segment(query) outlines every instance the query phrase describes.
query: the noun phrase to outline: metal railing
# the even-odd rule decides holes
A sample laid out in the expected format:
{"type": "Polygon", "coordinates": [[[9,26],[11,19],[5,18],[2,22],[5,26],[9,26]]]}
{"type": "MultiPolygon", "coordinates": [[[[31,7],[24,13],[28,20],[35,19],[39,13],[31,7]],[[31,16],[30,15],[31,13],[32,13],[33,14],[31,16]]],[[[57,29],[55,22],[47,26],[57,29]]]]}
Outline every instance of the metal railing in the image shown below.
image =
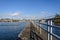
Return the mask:
{"type": "MultiPolygon", "coordinates": [[[[40,32],[41,34],[41,29],[43,29],[46,33],[47,31],[47,40],[53,40],[53,37],[57,39],[58,40],[60,40],[60,36],[57,35],[53,33],[53,28],[60,29],[60,27],[53,26],[52,21],[53,20],[49,20],[48,19],[47,24],[41,23],[35,23],[36,25],[40,27],[40,32]],[[45,25],[47,28],[46,29],[41,26],[41,25],[45,25]]],[[[59,32],[60,32],[60,31],[59,30],[59,32]]]]}
{"type": "Polygon", "coordinates": [[[33,27],[34,27],[32,23],[30,25],[30,40],[44,40],[35,32],[33,27]]]}

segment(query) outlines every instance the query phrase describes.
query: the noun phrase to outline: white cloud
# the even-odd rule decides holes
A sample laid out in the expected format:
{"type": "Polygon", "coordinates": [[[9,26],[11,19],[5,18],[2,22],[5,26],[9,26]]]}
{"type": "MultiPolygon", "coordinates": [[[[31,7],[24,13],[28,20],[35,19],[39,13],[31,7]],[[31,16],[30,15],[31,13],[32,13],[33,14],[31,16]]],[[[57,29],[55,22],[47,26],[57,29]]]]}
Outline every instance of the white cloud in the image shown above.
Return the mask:
{"type": "Polygon", "coordinates": [[[41,11],[40,14],[42,16],[46,16],[47,12],[43,11],[41,11]]]}
{"type": "Polygon", "coordinates": [[[25,17],[23,18],[30,19],[37,19],[39,18],[35,15],[25,15],[25,17]]]}
{"type": "Polygon", "coordinates": [[[44,18],[51,18],[55,15],[50,13],[51,12],[45,11],[41,11],[40,14],[41,16],[39,17],[44,18]]]}
{"type": "Polygon", "coordinates": [[[10,16],[18,16],[19,14],[19,12],[14,12],[16,13],[11,13],[10,16]]]}
{"type": "Polygon", "coordinates": [[[43,11],[41,11],[41,14],[45,14],[49,12],[43,11]]]}

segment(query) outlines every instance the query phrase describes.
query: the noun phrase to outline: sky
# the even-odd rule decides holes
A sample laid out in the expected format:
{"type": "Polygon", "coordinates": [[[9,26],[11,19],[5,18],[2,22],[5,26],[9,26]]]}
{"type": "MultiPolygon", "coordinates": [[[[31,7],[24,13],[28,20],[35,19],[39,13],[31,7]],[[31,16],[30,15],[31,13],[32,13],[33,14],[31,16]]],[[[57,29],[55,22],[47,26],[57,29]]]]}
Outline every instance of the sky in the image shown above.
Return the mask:
{"type": "Polygon", "coordinates": [[[9,18],[22,19],[40,19],[52,17],[57,14],[60,14],[60,0],[0,0],[0,18],[9,18]]]}

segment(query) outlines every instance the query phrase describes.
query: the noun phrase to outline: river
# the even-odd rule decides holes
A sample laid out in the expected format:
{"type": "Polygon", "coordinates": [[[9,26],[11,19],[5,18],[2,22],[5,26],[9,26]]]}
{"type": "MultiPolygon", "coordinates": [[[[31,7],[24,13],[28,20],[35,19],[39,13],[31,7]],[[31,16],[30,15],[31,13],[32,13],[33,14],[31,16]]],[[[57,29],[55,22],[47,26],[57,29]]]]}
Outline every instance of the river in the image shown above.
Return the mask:
{"type": "Polygon", "coordinates": [[[0,40],[16,40],[18,36],[18,35],[27,25],[28,24],[30,23],[28,22],[0,22],[0,40]]]}

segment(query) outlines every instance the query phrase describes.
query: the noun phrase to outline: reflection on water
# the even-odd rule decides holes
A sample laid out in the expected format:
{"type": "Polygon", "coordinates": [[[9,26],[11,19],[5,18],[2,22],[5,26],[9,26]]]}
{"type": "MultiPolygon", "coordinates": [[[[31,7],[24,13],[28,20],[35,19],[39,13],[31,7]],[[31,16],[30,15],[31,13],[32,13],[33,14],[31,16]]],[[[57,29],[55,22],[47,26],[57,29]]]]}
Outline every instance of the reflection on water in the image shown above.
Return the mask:
{"type": "Polygon", "coordinates": [[[16,40],[19,33],[25,28],[28,23],[29,25],[29,22],[1,22],[0,25],[0,40],[16,40]]]}

